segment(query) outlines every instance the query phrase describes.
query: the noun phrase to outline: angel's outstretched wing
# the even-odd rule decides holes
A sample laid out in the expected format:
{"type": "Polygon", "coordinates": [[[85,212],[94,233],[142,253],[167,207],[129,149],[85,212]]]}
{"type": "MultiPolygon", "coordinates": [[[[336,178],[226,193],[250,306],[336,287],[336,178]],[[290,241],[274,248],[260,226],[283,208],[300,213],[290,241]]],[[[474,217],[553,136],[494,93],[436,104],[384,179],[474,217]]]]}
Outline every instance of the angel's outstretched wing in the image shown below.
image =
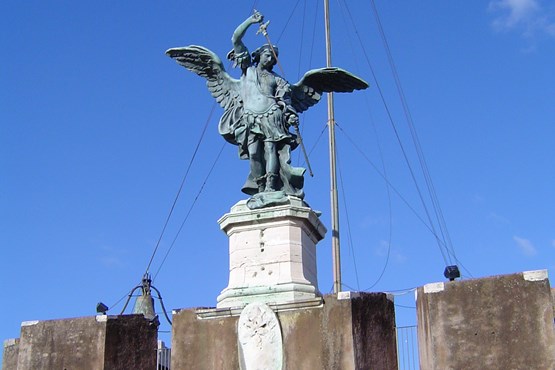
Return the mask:
{"type": "Polygon", "coordinates": [[[201,46],[192,45],[185,47],[167,49],[166,54],[173,59],[179,64],[191,71],[207,79],[207,86],[211,94],[224,109],[228,109],[236,104],[240,104],[239,87],[239,80],[233,79],[226,71],[220,58],[213,52],[201,46]]]}
{"type": "Polygon", "coordinates": [[[292,106],[296,109],[297,113],[301,113],[320,101],[323,92],[350,92],[357,90],[366,89],[369,85],[363,80],[340,68],[334,67],[329,67],[308,71],[299,82],[291,86],[292,98],[292,106]]]}

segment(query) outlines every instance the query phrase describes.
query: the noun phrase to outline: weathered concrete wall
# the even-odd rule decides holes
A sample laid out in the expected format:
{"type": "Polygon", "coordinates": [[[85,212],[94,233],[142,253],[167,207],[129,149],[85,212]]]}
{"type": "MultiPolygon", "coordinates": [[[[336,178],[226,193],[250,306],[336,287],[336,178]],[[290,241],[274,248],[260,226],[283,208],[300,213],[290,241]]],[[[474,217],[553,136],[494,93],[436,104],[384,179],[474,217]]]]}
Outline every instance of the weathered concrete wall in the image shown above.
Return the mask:
{"type": "Polygon", "coordinates": [[[535,271],[480,279],[431,284],[417,289],[417,312],[420,367],[424,370],[467,369],[555,369],[555,343],[553,303],[546,271],[535,271]]]}
{"type": "Polygon", "coordinates": [[[2,370],[17,370],[17,363],[19,348],[19,338],[16,339],[9,339],[4,341],[3,353],[2,360],[2,370]]]}
{"type": "MultiPolygon", "coordinates": [[[[277,311],[283,337],[285,370],[306,370],[397,369],[394,309],[393,304],[385,294],[362,294],[358,298],[339,300],[333,295],[324,296],[324,305],[316,307],[277,311]]],[[[173,315],[172,350],[172,370],[199,369],[197,370],[239,369],[237,334],[237,326],[238,316],[230,316],[207,319],[200,319],[195,309],[187,309],[173,315]]]]}
{"type": "Polygon", "coordinates": [[[355,348],[355,356],[358,369],[397,369],[397,354],[395,318],[393,301],[384,294],[375,294],[377,295],[367,297],[363,296],[352,301],[352,314],[353,318],[352,322],[355,348]]]}
{"type": "Polygon", "coordinates": [[[172,370],[184,369],[211,370],[223,369],[230,370],[238,368],[237,323],[239,316],[226,317],[211,319],[198,319],[194,309],[187,309],[174,314],[172,320],[172,351],[171,366],[172,370]]]}
{"type": "Polygon", "coordinates": [[[64,369],[155,369],[156,362],[157,328],[141,315],[126,315],[122,316],[102,316],[55,320],[26,322],[22,324],[17,363],[17,370],[64,369]]]}
{"type": "Polygon", "coordinates": [[[95,317],[86,317],[61,320],[31,321],[22,323],[18,359],[18,370],[55,369],[75,369],[86,364],[96,369],[102,369],[104,361],[105,322],[97,322],[95,317]]]}
{"type": "Polygon", "coordinates": [[[157,337],[158,331],[158,327],[140,315],[115,316],[117,317],[108,316],[108,320],[106,324],[106,339],[104,349],[104,369],[108,370],[113,369],[143,369],[147,370],[156,368],[157,337]]]}
{"type": "Polygon", "coordinates": [[[354,355],[351,300],[337,300],[334,295],[324,296],[324,304],[322,308],[302,309],[288,312],[278,313],[282,331],[284,348],[286,369],[354,369],[355,360],[354,355]]]}

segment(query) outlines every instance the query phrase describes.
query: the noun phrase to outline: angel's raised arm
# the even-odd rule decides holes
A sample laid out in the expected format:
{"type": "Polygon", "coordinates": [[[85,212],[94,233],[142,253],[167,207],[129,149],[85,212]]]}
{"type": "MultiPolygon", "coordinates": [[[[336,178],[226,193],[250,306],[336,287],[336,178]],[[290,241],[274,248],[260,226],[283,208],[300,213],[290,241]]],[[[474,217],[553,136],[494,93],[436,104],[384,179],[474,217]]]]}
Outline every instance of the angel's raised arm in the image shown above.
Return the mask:
{"type": "Polygon", "coordinates": [[[262,14],[256,11],[248,18],[237,27],[234,32],[231,39],[233,46],[233,50],[228,54],[228,58],[234,62],[234,66],[239,65],[243,71],[250,65],[250,57],[249,52],[242,40],[247,30],[251,25],[262,22],[264,18],[262,14]]]}

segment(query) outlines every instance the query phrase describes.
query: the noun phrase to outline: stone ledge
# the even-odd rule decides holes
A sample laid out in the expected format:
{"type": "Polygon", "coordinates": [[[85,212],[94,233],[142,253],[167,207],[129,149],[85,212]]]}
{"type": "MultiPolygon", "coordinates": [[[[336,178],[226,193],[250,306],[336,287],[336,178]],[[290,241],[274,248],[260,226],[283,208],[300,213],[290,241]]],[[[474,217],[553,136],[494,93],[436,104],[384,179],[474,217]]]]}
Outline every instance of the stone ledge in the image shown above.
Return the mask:
{"type": "Polygon", "coordinates": [[[264,208],[252,210],[246,206],[246,200],[240,201],[231,207],[231,212],[227,213],[218,220],[221,229],[227,233],[227,229],[232,225],[250,224],[262,222],[276,221],[287,217],[294,218],[305,219],[309,221],[310,226],[314,229],[313,233],[319,237],[318,240],[321,240],[327,231],[327,230],[320,220],[317,212],[308,207],[302,200],[290,196],[291,204],[264,208]]]}
{"type": "MultiPolygon", "coordinates": [[[[317,297],[317,298],[302,301],[275,303],[266,303],[275,313],[287,311],[308,308],[323,307],[323,301],[322,297],[317,297]]],[[[212,319],[217,318],[239,316],[242,311],[244,306],[236,306],[238,307],[220,308],[205,308],[196,310],[196,314],[199,319],[212,319]]],[[[173,310],[174,314],[180,312],[173,310]]]]}

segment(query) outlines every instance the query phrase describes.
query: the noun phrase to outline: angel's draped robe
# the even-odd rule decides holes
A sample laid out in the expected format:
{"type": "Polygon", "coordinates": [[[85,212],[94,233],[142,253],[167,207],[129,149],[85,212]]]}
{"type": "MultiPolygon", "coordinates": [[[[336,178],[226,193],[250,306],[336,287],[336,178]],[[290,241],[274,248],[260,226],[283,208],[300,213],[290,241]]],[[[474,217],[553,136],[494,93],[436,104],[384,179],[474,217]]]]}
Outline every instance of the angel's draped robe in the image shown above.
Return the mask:
{"type": "MultiPolygon", "coordinates": [[[[258,141],[262,146],[264,141],[275,142],[279,161],[279,180],[275,190],[282,190],[286,194],[303,198],[304,173],[307,169],[290,166],[290,152],[296,148],[298,144],[296,135],[289,132],[285,117],[285,111],[290,105],[290,96],[289,84],[286,80],[272,72],[276,83],[276,87],[273,95],[276,101],[264,112],[255,112],[245,109],[243,104],[235,104],[226,109],[219,122],[219,133],[229,142],[238,146],[240,159],[249,159],[248,145],[258,141]]],[[[242,189],[245,194],[253,195],[259,192],[255,175],[250,172],[242,189]]],[[[257,74],[256,69],[252,66],[248,68],[247,73],[257,74]]],[[[243,79],[241,83],[246,83],[243,79]]],[[[265,162],[262,167],[265,168],[265,162]]]]}

